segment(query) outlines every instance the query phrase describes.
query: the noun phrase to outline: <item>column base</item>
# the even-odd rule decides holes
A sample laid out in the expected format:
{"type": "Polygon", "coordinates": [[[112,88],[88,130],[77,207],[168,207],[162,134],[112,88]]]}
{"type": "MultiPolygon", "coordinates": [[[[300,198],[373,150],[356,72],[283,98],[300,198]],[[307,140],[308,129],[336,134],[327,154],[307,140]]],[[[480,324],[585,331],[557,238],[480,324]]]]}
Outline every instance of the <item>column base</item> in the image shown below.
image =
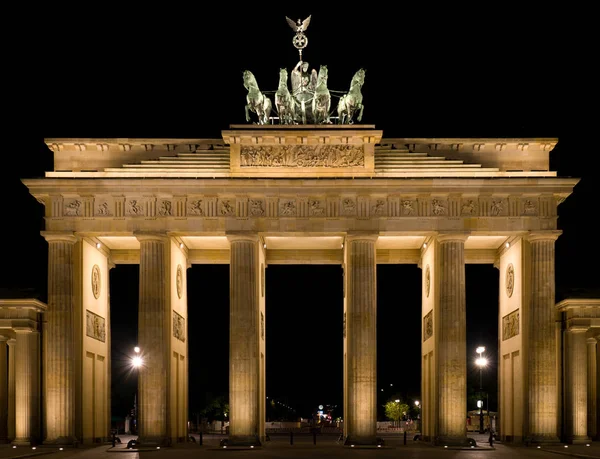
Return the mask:
{"type": "Polygon", "coordinates": [[[377,446],[378,444],[382,444],[382,441],[375,436],[366,436],[348,435],[344,442],[344,446],[377,446]]]}
{"type": "Polygon", "coordinates": [[[233,446],[234,447],[240,447],[261,446],[261,442],[259,436],[255,435],[238,435],[232,436],[230,435],[224,444],[229,447],[233,446]]]}
{"type": "Polygon", "coordinates": [[[37,445],[37,443],[34,439],[28,438],[15,438],[11,443],[12,445],[19,446],[33,446],[37,445]]]}
{"type": "Polygon", "coordinates": [[[560,439],[555,435],[530,435],[525,438],[524,442],[526,446],[533,445],[552,445],[556,444],[561,443],[560,439]]]}
{"type": "Polygon", "coordinates": [[[590,442],[592,440],[587,436],[583,435],[580,435],[576,436],[571,436],[567,437],[567,443],[572,444],[585,444],[590,442]]]}
{"type": "Polygon", "coordinates": [[[464,447],[470,447],[472,443],[472,440],[465,436],[455,436],[442,435],[435,437],[433,444],[439,446],[464,447]]]}
{"type": "Polygon", "coordinates": [[[171,446],[171,437],[147,436],[143,437],[139,435],[136,441],[136,446],[137,448],[141,447],[145,448],[146,447],[167,447],[171,446]]]}
{"type": "Polygon", "coordinates": [[[43,441],[43,445],[60,446],[78,446],[79,442],[79,440],[74,437],[68,437],[64,436],[66,437],[58,437],[55,439],[47,439],[43,441]]]}

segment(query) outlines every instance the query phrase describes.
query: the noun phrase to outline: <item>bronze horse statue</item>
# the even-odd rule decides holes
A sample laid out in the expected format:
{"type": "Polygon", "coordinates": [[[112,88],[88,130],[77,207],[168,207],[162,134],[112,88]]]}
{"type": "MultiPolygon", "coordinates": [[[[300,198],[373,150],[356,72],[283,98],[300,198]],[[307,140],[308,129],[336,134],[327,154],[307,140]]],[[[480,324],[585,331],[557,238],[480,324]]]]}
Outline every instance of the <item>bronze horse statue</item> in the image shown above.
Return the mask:
{"type": "Polygon", "coordinates": [[[245,109],[246,121],[251,122],[250,111],[256,114],[258,119],[256,123],[262,125],[269,124],[269,119],[272,108],[272,104],[270,99],[260,91],[255,78],[252,72],[246,70],[243,74],[244,87],[249,91],[246,98],[247,102],[245,109]]]}
{"type": "Polygon", "coordinates": [[[362,96],[361,89],[364,83],[365,73],[365,69],[360,69],[355,74],[352,79],[349,92],[344,95],[340,98],[337,108],[338,118],[339,124],[353,124],[354,115],[357,113],[356,119],[359,123],[362,118],[364,107],[362,103],[362,96]]]}
{"type": "Polygon", "coordinates": [[[295,101],[288,87],[288,71],[284,68],[280,68],[279,87],[275,94],[275,104],[279,119],[279,124],[295,124],[295,101]]]}

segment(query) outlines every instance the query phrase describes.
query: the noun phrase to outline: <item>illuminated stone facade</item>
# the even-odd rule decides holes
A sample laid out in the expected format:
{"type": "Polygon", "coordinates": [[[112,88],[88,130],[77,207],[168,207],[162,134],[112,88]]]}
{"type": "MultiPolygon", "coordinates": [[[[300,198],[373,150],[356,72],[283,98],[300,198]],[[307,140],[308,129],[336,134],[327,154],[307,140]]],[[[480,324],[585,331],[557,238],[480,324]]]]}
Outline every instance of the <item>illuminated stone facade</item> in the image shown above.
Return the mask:
{"type": "Polygon", "coordinates": [[[501,286],[499,319],[520,310],[500,348],[500,434],[508,441],[552,441],[559,438],[559,386],[554,313],[554,242],[557,237],[557,207],[572,191],[578,179],[561,178],[549,169],[549,155],[557,139],[385,139],[374,126],[242,126],[223,131],[221,139],[46,139],[54,154],[54,169],[43,178],[23,180],[33,196],[45,206],[46,238],[49,245],[49,299],[44,354],[57,365],[45,367],[44,429],[47,442],[93,441],[108,436],[110,415],[110,330],[108,270],[117,263],[140,264],[139,342],[148,359],[139,376],[140,437],[148,443],[168,444],[186,439],[188,352],[182,324],[187,327],[186,267],[194,263],[230,264],[230,367],[231,443],[256,444],[264,440],[265,398],[265,305],[264,266],[289,263],[341,264],[344,269],[344,433],[349,443],[370,444],[376,443],[376,264],[413,262],[423,268],[423,328],[427,335],[422,341],[422,436],[437,444],[466,443],[466,354],[465,263],[489,263],[498,266],[501,286]]]}

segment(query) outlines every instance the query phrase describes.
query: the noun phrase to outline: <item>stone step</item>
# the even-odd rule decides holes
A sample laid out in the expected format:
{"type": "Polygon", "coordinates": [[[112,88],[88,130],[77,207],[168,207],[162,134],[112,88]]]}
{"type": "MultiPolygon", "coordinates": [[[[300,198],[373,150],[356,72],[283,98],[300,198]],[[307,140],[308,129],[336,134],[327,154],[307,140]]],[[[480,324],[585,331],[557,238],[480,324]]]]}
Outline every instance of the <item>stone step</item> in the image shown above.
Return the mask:
{"type": "Polygon", "coordinates": [[[393,173],[397,172],[400,173],[413,172],[418,173],[437,172],[441,173],[454,172],[499,172],[499,168],[483,168],[479,165],[465,165],[465,167],[454,166],[448,167],[432,167],[420,168],[412,166],[413,167],[399,168],[375,168],[375,173],[393,173]]]}
{"type": "Polygon", "coordinates": [[[446,165],[464,164],[462,160],[434,160],[430,161],[408,160],[377,160],[377,157],[375,160],[375,166],[385,165],[402,167],[405,165],[409,165],[413,164],[418,165],[421,167],[427,167],[431,165],[441,165],[448,164],[446,165]]]}
{"type": "Polygon", "coordinates": [[[123,168],[129,170],[134,169],[138,169],[142,170],[147,169],[163,168],[168,169],[192,169],[205,170],[222,169],[229,170],[229,164],[182,164],[178,163],[174,164],[166,163],[156,163],[152,164],[129,164],[123,165],[123,168]]]}

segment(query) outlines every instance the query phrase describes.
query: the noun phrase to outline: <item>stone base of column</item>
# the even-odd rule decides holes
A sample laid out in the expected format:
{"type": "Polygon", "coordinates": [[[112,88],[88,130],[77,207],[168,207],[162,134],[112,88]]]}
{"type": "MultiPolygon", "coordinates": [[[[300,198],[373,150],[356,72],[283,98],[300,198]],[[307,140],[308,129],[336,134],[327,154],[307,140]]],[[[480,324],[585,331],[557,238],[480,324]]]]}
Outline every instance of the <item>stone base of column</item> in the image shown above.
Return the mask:
{"type": "Polygon", "coordinates": [[[79,444],[79,440],[74,437],[59,437],[55,439],[47,439],[43,441],[43,445],[62,446],[66,446],[77,445],[79,444]]]}
{"type": "Polygon", "coordinates": [[[345,446],[353,446],[351,445],[360,446],[375,446],[379,443],[377,436],[368,436],[348,435],[344,443],[345,446]]]}
{"type": "Polygon", "coordinates": [[[171,446],[171,437],[165,437],[147,436],[143,437],[139,435],[136,441],[136,447],[156,447],[158,446],[163,447],[167,447],[171,446]]]}
{"type": "Polygon", "coordinates": [[[237,435],[235,436],[229,436],[227,440],[227,446],[240,447],[261,446],[261,442],[259,436],[247,435],[237,435]]]}
{"type": "Polygon", "coordinates": [[[15,438],[11,443],[12,445],[19,446],[28,446],[33,445],[34,447],[37,443],[36,441],[30,438],[15,438]]]}
{"type": "Polygon", "coordinates": [[[565,440],[570,444],[585,444],[590,442],[592,440],[587,436],[570,436],[565,440]]]}
{"type": "Polygon", "coordinates": [[[561,443],[560,439],[556,436],[552,435],[533,435],[525,438],[524,443],[527,445],[551,445],[561,443]]]}
{"type": "Polygon", "coordinates": [[[434,441],[434,445],[438,446],[467,447],[471,446],[471,439],[465,436],[437,436],[434,441]]]}

